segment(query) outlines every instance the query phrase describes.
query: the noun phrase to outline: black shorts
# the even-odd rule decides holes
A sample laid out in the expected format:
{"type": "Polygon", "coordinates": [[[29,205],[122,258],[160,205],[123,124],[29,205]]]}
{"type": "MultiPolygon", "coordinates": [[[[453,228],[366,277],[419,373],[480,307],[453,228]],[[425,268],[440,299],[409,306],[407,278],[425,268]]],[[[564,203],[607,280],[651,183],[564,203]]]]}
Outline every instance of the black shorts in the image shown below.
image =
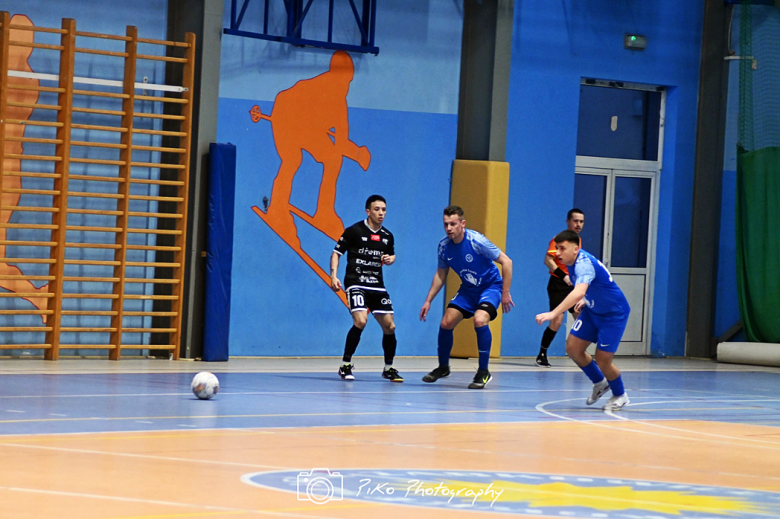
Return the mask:
{"type": "MultiPolygon", "coordinates": [[[[549,299],[550,311],[554,310],[557,306],[561,304],[564,300],[572,291],[573,287],[567,284],[561,279],[551,275],[547,286],[547,290],[549,299]]],[[[568,309],[571,314],[574,315],[574,306],[568,309]]]]}
{"type": "MultiPolygon", "coordinates": [[[[490,322],[497,318],[498,313],[496,308],[489,302],[482,302],[478,305],[478,309],[482,310],[488,313],[490,317],[490,322]]],[[[473,313],[468,311],[453,303],[449,303],[447,308],[452,308],[458,311],[463,315],[465,319],[469,319],[473,317],[473,313]]]]}
{"type": "Polygon", "coordinates": [[[386,290],[367,290],[356,287],[349,287],[346,291],[347,298],[349,303],[350,312],[363,311],[369,311],[374,314],[393,314],[392,302],[388,293],[386,290]]]}

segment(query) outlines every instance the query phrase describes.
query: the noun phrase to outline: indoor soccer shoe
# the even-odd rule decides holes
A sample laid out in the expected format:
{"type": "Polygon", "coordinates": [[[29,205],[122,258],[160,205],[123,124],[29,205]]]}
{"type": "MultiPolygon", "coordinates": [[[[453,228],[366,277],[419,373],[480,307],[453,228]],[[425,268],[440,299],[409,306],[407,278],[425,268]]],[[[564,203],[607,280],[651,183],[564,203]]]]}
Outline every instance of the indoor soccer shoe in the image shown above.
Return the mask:
{"type": "Polygon", "coordinates": [[[382,371],[382,377],[391,381],[392,382],[403,382],[404,380],[403,378],[396,369],[391,367],[391,368],[382,371]]]}
{"type": "Polygon", "coordinates": [[[425,382],[432,383],[436,381],[441,378],[445,378],[450,376],[450,370],[449,366],[439,366],[429,373],[425,375],[422,379],[425,382]]]}
{"type": "Polygon", "coordinates": [[[586,402],[587,405],[591,405],[598,401],[609,389],[609,384],[605,377],[600,383],[594,384],[593,389],[591,394],[588,398],[586,402]]]}
{"type": "Polygon", "coordinates": [[[541,367],[546,367],[550,369],[551,365],[548,360],[546,355],[544,355],[540,354],[536,359],[536,364],[541,367]]]}
{"type": "Polygon", "coordinates": [[[351,364],[343,364],[339,369],[339,374],[342,380],[353,380],[355,379],[352,371],[353,367],[351,364]]]}
{"type": "Polygon", "coordinates": [[[621,394],[623,395],[615,396],[611,397],[607,403],[603,406],[603,410],[608,411],[612,411],[620,409],[629,403],[630,401],[626,393],[621,394]]]}
{"type": "Polygon", "coordinates": [[[473,382],[467,387],[470,389],[483,389],[492,379],[492,375],[486,370],[479,370],[475,376],[473,382]]]}

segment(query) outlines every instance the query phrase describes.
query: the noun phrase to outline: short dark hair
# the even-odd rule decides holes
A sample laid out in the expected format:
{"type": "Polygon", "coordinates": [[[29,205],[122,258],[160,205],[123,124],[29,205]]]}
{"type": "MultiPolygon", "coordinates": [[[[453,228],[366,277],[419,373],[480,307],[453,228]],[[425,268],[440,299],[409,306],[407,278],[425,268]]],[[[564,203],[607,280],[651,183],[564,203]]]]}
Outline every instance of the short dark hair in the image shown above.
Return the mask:
{"type": "Polygon", "coordinates": [[[569,230],[565,230],[557,234],[554,239],[555,243],[559,244],[563,242],[569,242],[579,247],[581,243],[579,234],[573,231],[569,230]]]}
{"type": "Polygon", "coordinates": [[[385,198],[380,195],[376,194],[374,194],[367,198],[365,209],[371,209],[371,206],[374,202],[379,201],[383,202],[383,203],[387,204],[385,198]]]}
{"type": "Polygon", "coordinates": [[[584,218],[584,212],[578,208],[573,208],[567,212],[567,220],[571,220],[572,216],[576,213],[582,214],[584,218]]]}
{"type": "Polygon", "coordinates": [[[451,205],[447,207],[443,211],[444,216],[451,216],[456,215],[463,219],[465,214],[463,210],[460,206],[455,205],[451,205]]]}

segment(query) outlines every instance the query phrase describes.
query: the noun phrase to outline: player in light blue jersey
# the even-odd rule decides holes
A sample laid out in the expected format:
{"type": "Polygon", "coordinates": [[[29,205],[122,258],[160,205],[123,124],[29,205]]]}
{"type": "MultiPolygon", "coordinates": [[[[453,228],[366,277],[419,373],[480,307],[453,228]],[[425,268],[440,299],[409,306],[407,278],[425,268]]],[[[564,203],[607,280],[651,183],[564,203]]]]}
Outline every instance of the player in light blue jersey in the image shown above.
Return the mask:
{"type": "Polygon", "coordinates": [[[449,206],[444,211],[443,221],[447,237],[438,244],[438,267],[428,294],[420,313],[420,319],[425,321],[432,301],[445,283],[448,271],[451,267],[461,278],[462,283],[457,293],[448,305],[440,325],[438,337],[438,348],[439,366],[422,378],[424,382],[432,382],[450,375],[449,359],[453,344],[453,329],[464,319],[473,317],[479,353],[479,367],[473,381],[468,387],[472,389],[482,389],[492,378],[488,368],[492,337],[488,324],[497,317],[498,306],[507,314],[514,305],[510,292],[512,277],[512,260],[483,235],[466,227],[463,209],[457,206],[449,206]],[[503,277],[496,266],[494,261],[502,266],[503,277]]]}
{"type": "Polygon", "coordinates": [[[579,247],[580,237],[576,232],[568,230],[558,234],[555,238],[558,257],[569,269],[569,277],[575,289],[553,310],[536,316],[536,322],[540,324],[552,320],[566,312],[573,305],[582,312],[574,324],[566,344],[566,352],[591,380],[594,385],[591,395],[586,401],[587,405],[592,405],[611,388],[613,395],[603,409],[608,410],[617,410],[629,403],[619,369],[613,363],[613,358],[621,340],[629,318],[630,307],[624,295],[604,265],[592,255],[579,247]],[[597,345],[595,361],[585,349],[594,341],[597,345]]]}

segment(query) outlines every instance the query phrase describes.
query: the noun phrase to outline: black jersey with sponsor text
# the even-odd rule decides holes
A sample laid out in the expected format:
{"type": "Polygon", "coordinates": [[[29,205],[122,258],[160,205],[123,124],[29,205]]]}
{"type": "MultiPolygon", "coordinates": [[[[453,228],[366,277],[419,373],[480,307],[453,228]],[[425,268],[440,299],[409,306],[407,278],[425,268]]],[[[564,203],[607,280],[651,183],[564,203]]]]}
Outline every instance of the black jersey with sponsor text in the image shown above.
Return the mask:
{"type": "Polygon", "coordinates": [[[366,219],[354,224],[346,229],[335,246],[334,251],[340,255],[347,253],[347,263],[344,283],[345,289],[353,286],[370,290],[385,290],[383,281],[381,255],[395,255],[394,248],[394,239],[392,233],[383,227],[375,232],[370,229],[366,219]]]}

